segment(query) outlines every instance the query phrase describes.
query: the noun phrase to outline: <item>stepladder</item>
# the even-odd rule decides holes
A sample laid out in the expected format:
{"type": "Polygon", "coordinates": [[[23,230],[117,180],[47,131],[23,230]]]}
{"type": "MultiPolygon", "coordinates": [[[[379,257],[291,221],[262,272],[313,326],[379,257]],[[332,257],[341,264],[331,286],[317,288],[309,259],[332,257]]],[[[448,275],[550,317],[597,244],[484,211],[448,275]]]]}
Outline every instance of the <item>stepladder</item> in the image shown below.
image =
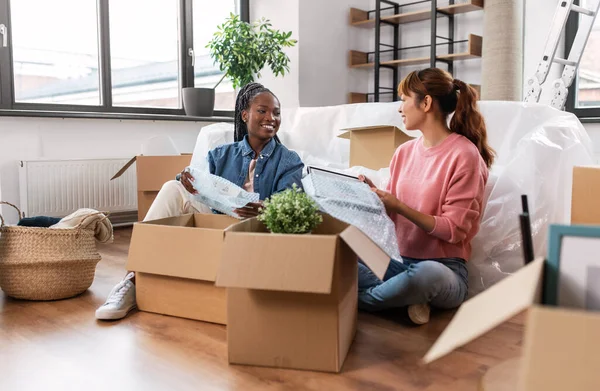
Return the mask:
{"type": "Polygon", "coordinates": [[[540,62],[539,62],[534,75],[528,79],[524,98],[524,102],[539,102],[543,88],[553,63],[563,66],[561,77],[552,82],[552,97],[549,105],[559,110],[564,110],[570,86],[576,77],[579,64],[600,8],[600,0],[583,0],[582,6],[577,5],[575,0],[559,0],[540,62]],[[574,41],[569,53],[562,58],[556,56],[556,52],[571,11],[581,15],[574,41]]]}

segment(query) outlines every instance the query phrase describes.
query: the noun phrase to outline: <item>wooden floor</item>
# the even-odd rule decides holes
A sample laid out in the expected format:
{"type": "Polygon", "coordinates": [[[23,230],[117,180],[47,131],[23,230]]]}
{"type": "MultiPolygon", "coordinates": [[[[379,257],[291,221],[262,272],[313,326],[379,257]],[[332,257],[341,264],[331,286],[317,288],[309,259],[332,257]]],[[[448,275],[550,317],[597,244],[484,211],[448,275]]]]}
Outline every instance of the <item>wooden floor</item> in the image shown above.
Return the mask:
{"type": "Polygon", "coordinates": [[[123,277],[131,229],[116,229],[114,244],[100,246],[103,259],[98,265],[94,283],[86,293],[73,299],[51,302],[30,302],[13,300],[0,293],[0,391],[45,390],[330,390],[379,390],[476,391],[480,378],[487,368],[519,354],[523,328],[523,316],[512,319],[494,331],[427,367],[418,362],[449,321],[453,313],[438,313],[429,324],[419,327],[410,327],[401,316],[376,316],[359,313],[358,331],[341,374],[332,374],[231,365],[227,363],[226,327],[206,323],[140,312],[136,312],[119,322],[99,322],[94,319],[94,310],[102,304],[113,286],[123,277]]]}

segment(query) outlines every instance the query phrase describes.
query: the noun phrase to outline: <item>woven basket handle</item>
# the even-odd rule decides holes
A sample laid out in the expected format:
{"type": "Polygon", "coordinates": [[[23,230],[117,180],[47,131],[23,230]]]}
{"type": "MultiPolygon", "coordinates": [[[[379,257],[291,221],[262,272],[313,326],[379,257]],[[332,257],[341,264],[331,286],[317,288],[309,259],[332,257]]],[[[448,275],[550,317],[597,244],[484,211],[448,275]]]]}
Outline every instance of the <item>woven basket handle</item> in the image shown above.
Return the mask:
{"type": "MultiPolygon", "coordinates": [[[[5,204],[10,206],[14,208],[18,213],[20,219],[22,217],[22,213],[18,207],[10,203],[4,201],[0,201],[0,205],[5,204]]],[[[3,217],[0,212],[0,225],[1,227],[5,226],[5,222],[3,217]]]]}

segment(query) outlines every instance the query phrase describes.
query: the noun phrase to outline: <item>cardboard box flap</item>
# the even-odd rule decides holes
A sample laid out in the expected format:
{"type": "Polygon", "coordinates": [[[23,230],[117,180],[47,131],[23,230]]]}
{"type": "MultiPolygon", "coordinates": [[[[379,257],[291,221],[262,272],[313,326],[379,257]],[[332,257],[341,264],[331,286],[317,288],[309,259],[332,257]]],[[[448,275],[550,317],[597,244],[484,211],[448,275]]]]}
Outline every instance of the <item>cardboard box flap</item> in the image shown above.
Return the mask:
{"type": "Polygon", "coordinates": [[[113,180],[119,177],[131,167],[134,163],[138,162],[138,170],[136,174],[138,177],[138,191],[154,190],[158,191],[164,182],[171,179],[175,179],[175,176],[190,163],[192,155],[188,153],[183,153],[179,155],[152,156],[148,155],[139,155],[132,158],[110,179],[113,180]],[[159,182],[158,189],[156,184],[149,185],[152,189],[144,188],[144,182],[159,182]],[[144,166],[140,169],[140,164],[144,166]],[[147,174],[145,178],[143,174],[147,174]],[[153,181],[154,177],[157,180],[153,181]],[[142,186],[139,185],[141,181],[142,186]]]}
{"type": "Polygon", "coordinates": [[[521,312],[540,300],[544,262],[544,258],[540,257],[524,267],[511,276],[507,277],[491,287],[463,304],[459,309],[450,323],[425,356],[423,362],[429,363],[440,358],[491,330],[507,320],[521,312]]]}
{"type": "Polygon", "coordinates": [[[128,161],[110,180],[113,180],[121,176],[128,168],[134,164],[137,158],[138,157],[134,157],[128,161]]]}
{"type": "Polygon", "coordinates": [[[175,216],[158,219],[142,222],[138,224],[149,225],[169,226],[178,227],[194,227],[194,214],[184,214],[186,215],[175,216]]]}
{"type": "Polygon", "coordinates": [[[571,224],[591,224],[595,225],[600,224],[600,209],[596,207],[600,194],[600,166],[574,166],[573,170],[571,206],[571,224]]]}
{"type": "Polygon", "coordinates": [[[232,223],[233,218],[227,216],[190,214],[162,219],[145,223],[136,223],[133,230],[127,264],[127,270],[145,273],[207,281],[215,281],[222,253],[222,242],[224,234],[222,227],[232,223]],[[173,257],[173,248],[178,249],[179,253],[178,257],[173,257]],[[220,225],[212,220],[221,219],[220,225]]]}
{"type": "Polygon", "coordinates": [[[165,183],[176,178],[177,175],[190,164],[191,159],[191,155],[174,155],[172,156],[139,156],[137,159],[137,168],[136,172],[137,180],[137,191],[159,191],[165,183]]]}
{"type": "Polygon", "coordinates": [[[264,233],[260,223],[255,219],[249,219],[233,226],[226,230],[222,260],[219,267],[216,284],[218,286],[253,289],[327,294],[331,293],[337,239],[336,235],[297,235],[264,233]],[[268,240],[269,246],[265,245],[268,240]]]}
{"type": "Polygon", "coordinates": [[[397,131],[402,132],[402,130],[397,127],[393,125],[377,125],[373,126],[369,126],[350,128],[345,128],[340,130],[345,132],[337,136],[340,138],[350,139],[351,133],[353,132],[360,131],[364,131],[378,129],[386,129],[388,128],[393,129],[397,131]]]}
{"type": "Polygon", "coordinates": [[[588,390],[600,390],[600,376],[597,359],[600,348],[600,314],[581,310],[570,310],[562,308],[550,308],[534,306],[528,313],[526,330],[524,340],[522,364],[519,378],[521,382],[519,390],[537,391],[588,390]]]}
{"type": "Polygon", "coordinates": [[[340,236],[346,243],[371,270],[378,278],[383,279],[390,262],[390,257],[377,245],[367,236],[357,228],[353,226],[348,226],[345,230],[340,233],[340,236]]]}

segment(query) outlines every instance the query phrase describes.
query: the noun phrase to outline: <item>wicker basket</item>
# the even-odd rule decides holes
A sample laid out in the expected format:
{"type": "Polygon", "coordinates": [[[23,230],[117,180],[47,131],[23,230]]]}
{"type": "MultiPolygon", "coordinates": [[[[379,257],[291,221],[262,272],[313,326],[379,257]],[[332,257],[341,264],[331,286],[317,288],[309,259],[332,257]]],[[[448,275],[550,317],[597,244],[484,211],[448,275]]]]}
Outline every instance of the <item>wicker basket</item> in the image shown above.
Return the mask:
{"type": "MultiPolygon", "coordinates": [[[[97,250],[93,230],[78,227],[66,229],[55,229],[34,227],[6,226],[0,213],[0,288],[9,296],[20,299],[35,300],[54,300],[72,297],[82,293],[90,287],[94,278],[96,265],[100,261],[101,257],[97,250]]],[[[21,214],[20,210],[15,206],[6,202],[0,202],[13,207],[21,214]]]]}

